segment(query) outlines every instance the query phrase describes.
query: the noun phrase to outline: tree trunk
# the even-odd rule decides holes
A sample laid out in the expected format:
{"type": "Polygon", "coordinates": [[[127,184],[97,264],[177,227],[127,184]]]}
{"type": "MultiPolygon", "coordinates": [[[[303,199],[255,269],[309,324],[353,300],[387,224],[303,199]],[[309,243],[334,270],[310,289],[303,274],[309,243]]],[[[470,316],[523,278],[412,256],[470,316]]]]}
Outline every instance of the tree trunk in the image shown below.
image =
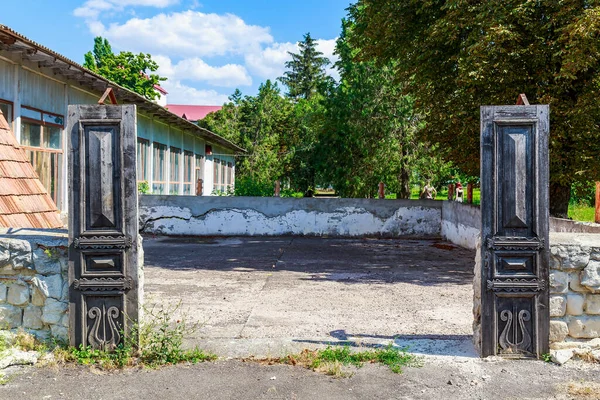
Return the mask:
{"type": "Polygon", "coordinates": [[[571,185],[562,185],[551,183],[549,188],[550,206],[550,215],[554,217],[561,218],[568,218],[568,208],[570,199],[571,189],[571,185]]]}
{"type": "Polygon", "coordinates": [[[400,171],[398,178],[399,188],[397,195],[397,199],[409,199],[411,194],[410,181],[410,172],[407,167],[403,166],[400,171]]]}

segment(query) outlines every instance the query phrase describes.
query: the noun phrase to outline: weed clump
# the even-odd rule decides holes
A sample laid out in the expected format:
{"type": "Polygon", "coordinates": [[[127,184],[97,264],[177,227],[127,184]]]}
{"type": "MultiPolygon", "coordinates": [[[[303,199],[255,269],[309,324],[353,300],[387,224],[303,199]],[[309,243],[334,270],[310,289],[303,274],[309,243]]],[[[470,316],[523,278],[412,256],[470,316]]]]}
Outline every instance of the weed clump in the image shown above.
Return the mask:
{"type": "Polygon", "coordinates": [[[197,349],[183,349],[183,340],[185,336],[194,332],[198,327],[197,323],[191,325],[185,322],[185,318],[175,320],[174,316],[181,305],[180,303],[173,307],[162,307],[145,310],[146,317],[143,322],[134,325],[129,335],[120,334],[126,338],[112,350],[94,349],[90,346],[68,347],[57,346],[54,351],[55,359],[59,362],[75,362],[82,365],[89,365],[109,370],[137,366],[156,368],[163,365],[175,364],[183,362],[196,363],[216,360],[216,355],[197,349]]]}

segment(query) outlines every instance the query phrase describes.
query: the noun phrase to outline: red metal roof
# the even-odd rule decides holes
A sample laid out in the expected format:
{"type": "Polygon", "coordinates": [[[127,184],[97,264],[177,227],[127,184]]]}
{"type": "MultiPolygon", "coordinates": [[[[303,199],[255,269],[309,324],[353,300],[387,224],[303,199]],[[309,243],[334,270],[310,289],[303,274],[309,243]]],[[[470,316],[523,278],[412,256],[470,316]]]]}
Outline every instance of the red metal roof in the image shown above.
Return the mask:
{"type": "Polygon", "coordinates": [[[0,111],[0,226],[16,228],[59,228],[63,226],[56,206],[39,179],[33,167],[29,162],[24,149],[20,147],[7,122],[0,111]]]}
{"type": "Polygon", "coordinates": [[[222,109],[222,106],[191,105],[178,105],[172,104],[165,106],[169,111],[177,115],[190,121],[197,121],[202,119],[208,115],[209,113],[218,111],[222,109]]]}

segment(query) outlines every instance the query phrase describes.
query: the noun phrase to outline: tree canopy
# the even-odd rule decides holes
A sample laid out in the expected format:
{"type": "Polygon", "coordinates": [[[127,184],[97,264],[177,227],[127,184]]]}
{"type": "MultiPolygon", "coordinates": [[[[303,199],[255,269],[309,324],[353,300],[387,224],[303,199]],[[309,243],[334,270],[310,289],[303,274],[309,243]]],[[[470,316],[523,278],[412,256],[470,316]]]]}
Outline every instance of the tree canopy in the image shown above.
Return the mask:
{"type": "Polygon", "coordinates": [[[308,32],[298,44],[300,50],[298,54],[290,52],[287,53],[293,58],[285,63],[286,70],[283,76],[278,79],[289,89],[287,95],[293,99],[310,99],[314,96],[324,92],[326,84],[331,83],[331,78],[325,73],[325,67],[330,64],[329,58],[323,57],[323,53],[317,50],[317,43],[308,32]]]}
{"type": "Polygon", "coordinates": [[[457,0],[402,1],[389,0],[360,0],[349,9],[350,17],[357,25],[351,41],[358,50],[354,60],[375,60],[380,66],[394,61],[395,80],[405,84],[403,92],[412,95],[417,109],[424,121],[423,138],[439,144],[447,160],[451,160],[463,171],[472,175],[479,175],[479,105],[514,104],[519,93],[525,93],[532,104],[549,104],[551,108],[550,164],[551,168],[551,215],[566,216],[571,184],[600,180],[600,108],[596,105],[600,92],[600,6],[594,1],[571,1],[563,2],[520,0],[508,0],[500,2],[457,0]]]}
{"type": "Polygon", "coordinates": [[[131,52],[121,52],[118,54],[114,54],[108,40],[97,36],[94,40],[94,49],[84,55],[85,60],[83,66],[96,73],[151,100],[155,99],[159,95],[155,88],[162,81],[167,80],[154,73],[158,68],[158,64],[152,59],[150,54],[140,53],[136,55],[131,52]]]}

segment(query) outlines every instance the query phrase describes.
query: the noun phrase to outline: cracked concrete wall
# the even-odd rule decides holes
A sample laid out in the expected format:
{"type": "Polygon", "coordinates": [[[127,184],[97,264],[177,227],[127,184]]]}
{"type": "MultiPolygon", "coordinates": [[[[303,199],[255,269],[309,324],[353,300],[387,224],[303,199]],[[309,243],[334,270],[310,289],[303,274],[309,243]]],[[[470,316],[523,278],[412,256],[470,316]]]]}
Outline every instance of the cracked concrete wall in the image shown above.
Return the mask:
{"type": "Polygon", "coordinates": [[[161,196],[146,195],[139,198],[141,232],[170,235],[270,235],[343,236],[347,237],[366,236],[439,236],[442,203],[430,200],[329,199],[306,198],[222,197],[161,196]]]}

